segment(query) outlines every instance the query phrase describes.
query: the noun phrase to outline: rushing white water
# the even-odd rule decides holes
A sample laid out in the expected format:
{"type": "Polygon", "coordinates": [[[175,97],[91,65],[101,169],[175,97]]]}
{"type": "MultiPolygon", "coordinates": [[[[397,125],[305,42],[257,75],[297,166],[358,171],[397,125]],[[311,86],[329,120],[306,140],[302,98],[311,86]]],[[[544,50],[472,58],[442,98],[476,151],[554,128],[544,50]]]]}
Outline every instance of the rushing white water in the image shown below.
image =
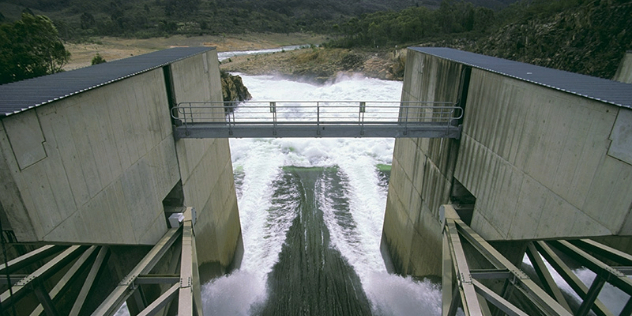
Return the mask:
{"type": "MultiPolygon", "coordinates": [[[[251,308],[265,302],[267,275],[276,263],[287,232],[296,214],[291,213],[271,221],[267,213],[261,211],[270,207],[274,182],[281,172],[281,166],[311,167],[316,166],[338,166],[345,176],[346,196],[355,225],[352,232],[349,227],[343,227],[336,221],[331,203],[321,196],[320,201],[333,246],[337,248],[358,274],[375,313],[382,315],[440,315],[440,292],[436,285],[388,274],[379,250],[386,199],[386,188],[380,186],[376,165],[381,164],[391,164],[394,139],[286,139],[232,139],[230,143],[234,170],[237,174],[244,173],[238,198],[245,252],[241,268],[230,275],[215,280],[204,286],[205,313],[223,315],[249,315],[251,308]]],[[[242,76],[244,83],[249,89],[255,100],[358,100],[399,101],[401,93],[402,82],[385,81],[360,77],[340,78],[333,84],[322,86],[285,80],[267,76],[242,76]]]]}

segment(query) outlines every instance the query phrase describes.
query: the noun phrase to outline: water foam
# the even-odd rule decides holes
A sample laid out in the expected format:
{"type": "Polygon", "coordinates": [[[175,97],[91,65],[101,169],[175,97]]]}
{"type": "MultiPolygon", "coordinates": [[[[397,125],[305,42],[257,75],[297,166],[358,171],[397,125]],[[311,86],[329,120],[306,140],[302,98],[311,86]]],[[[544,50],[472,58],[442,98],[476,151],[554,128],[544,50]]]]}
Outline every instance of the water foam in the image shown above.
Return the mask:
{"type": "MultiPolygon", "coordinates": [[[[245,254],[241,269],[228,276],[220,278],[204,286],[205,305],[216,305],[214,311],[219,314],[246,315],[251,311],[250,306],[265,301],[265,290],[266,276],[276,262],[288,227],[283,226],[271,234],[272,225],[265,225],[266,219],[261,210],[270,206],[271,186],[281,166],[318,167],[338,166],[345,183],[344,199],[348,201],[351,215],[355,224],[351,227],[344,226],[337,220],[334,208],[324,195],[320,194],[320,202],[332,241],[332,246],[338,248],[360,277],[364,289],[371,302],[374,313],[381,315],[417,315],[421,312],[431,315],[440,315],[440,290],[433,284],[388,274],[380,253],[380,244],[387,189],[381,185],[376,168],[377,164],[391,164],[394,139],[286,139],[238,139],[230,141],[234,168],[245,173],[241,190],[243,194],[239,199],[239,205],[245,254]]],[[[356,100],[399,101],[402,83],[358,77],[339,77],[334,84],[320,86],[280,79],[269,76],[241,76],[255,100],[356,100]]]]}

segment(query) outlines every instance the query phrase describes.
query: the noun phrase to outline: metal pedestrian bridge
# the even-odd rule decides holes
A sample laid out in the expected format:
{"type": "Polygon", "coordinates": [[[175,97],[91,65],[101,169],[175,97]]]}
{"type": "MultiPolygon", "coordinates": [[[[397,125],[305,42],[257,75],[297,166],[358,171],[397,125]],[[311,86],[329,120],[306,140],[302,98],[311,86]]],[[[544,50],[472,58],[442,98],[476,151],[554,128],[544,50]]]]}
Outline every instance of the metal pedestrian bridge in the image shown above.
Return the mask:
{"type": "Polygon", "coordinates": [[[460,119],[463,115],[463,109],[451,102],[398,102],[376,101],[257,101],[238,104],[234,102],[183,102],[172,108],[171,115],[175,125],[174,132],[175,139],[186,138],[265,138],[288,137],[337,137],[430,138],[459,138],[461,133],[460,119]]]}

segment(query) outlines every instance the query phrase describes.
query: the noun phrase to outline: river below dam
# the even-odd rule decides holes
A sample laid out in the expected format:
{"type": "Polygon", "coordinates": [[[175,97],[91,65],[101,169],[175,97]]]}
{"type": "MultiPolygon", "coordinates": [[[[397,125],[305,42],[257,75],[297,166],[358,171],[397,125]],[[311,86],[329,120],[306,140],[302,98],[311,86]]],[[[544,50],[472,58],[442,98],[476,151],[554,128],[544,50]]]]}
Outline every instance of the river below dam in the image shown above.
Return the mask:
{"type": "MultiPolygon", "coordinates": [[[[229,275],[214,280],[203,286],[204,313],[211,315],[440,315],[440,290],[438,285],[426,280],[416,280],[390,274],[380,251],[380,244],[394,139],[287,139],[230,139],[244,245],[244,257],[240,268],[229,275]]],[[[315,85],[266,76],[242,76],[255,101],[278,100],[358,100],[399,101],[402,83],[360,77],[340,78],[333,84],[315,85]]]]}
{"type": "MultiPolygon", "coordinates": [[[[394,140],[369,138],[319,139],[278,138],[274,139],[230,139],[230,145],[245,254],[239,268],[202,286],[203,314],[244,316],[273,315],[352,315],[403,316],[410,315],[433,316],[441,314],[441,295],[440,284],[389,273],[388,258],[384,259],[380,248],[394,140]]],[[[361,77],[339,77],[334,83],[319,85],[267,76],[240,75],[255,101],[319,100],[400,101],[402,83],[361,77]]],[[[627,296],[607,283],[599,297],[616,315],[627,301],[627,296]]],[[[585,268],[574,271],[586,285],[590,285],[596,275],[585,268]]],[[[578,302],[578,298],[560,276],[553,272],[553,276],[563,291],[578,302]]],[[[125,304],[116,315],[127,315],[125,304]]],[[[528,269],[530,264],[526,255],[523,266],[528,269]]]]}

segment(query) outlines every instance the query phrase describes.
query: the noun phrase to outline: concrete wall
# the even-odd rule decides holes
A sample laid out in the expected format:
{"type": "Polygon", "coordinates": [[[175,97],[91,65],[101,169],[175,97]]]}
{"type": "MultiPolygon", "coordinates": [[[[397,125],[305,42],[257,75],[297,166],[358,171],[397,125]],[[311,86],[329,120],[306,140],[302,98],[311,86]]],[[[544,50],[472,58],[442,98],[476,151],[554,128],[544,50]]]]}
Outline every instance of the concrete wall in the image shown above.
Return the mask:
{"type": "MultiPolygon", "coordinates": [[[[487,240],[500,241],[618,235],[632,235],[632,145],[632,111],[475,68],[471,72],[463,123],[463,133],[460,140],[396,139],[383,236],[398,272],[420,276],[441,274],[441,229],[438,216],[439,205],[450,202],[457,182],[477,199],[471,213],[471,227],[487,240]]],[[[459,94],[459,74],[465,65],[409,50],[402,100],[457,101],[459,94]]]]}
{"type": "MultiPolygon", "coordinates": [[[[439,206],[449,201],[455,159],[458,152],[458,141],[451,139],[412,139],[400,138],[395,141],[394,153],[384,223],[383,236],[392,258],[396,270],[400,273],[420,276],[427,275],[439,275],[441,270],[441,228],[439,220],[439,206]]],[[[435,57],[423,55],[409,50],[401,101],[449,101],[456,102],[458,98],[460,77],[462,69],[461,65],[445,61],[435,57]]]]}
{"type": "MultiPolygon", "coordinates": [[[[209,263],[214,262],[225,268],[231,263],[241,235],[241,230],[234,184],[233,173],[229,144],[227,139],[182,139],[177,141],[176,146],[185,200],[184,205],[195,206],[198,216],[195,229],[196,233],[198,260],[202,263],[209,263]]],[[[187,60],[171,64],[175,98],[177,102],[204,101],[222,102],[221,84],[216,50],[205,54],[195,56],[196,62],[191,62],[187,60]]],[[[223,119],[224,111],[221,109],[216,111],[217,117],[223,119]]]]}
{"type": "Polygon", "coordinates": [[[630,110],[588,99],[480,70],[473,69],[460,152],[454,176],[477,198],[471,226],[487,240],[510,240],[577,237],[632,234],[629,218],[632,204],[632,158],[630,110]]]}
{"type": "Polygon", "coordinates": [[[121,244],[153,244],[165,233],[166,227],[161,200],[179,180],[177,157],[175,153],[162,70],[157,69],[34,109],[2,119],[0,129],[0,164],[1,180],[0,201],[19,242],[41,241],[55,242],[121,244]]]}
{"type": "MultiPolygon", "coordinates": [[[[199,263],[217,263],[224,268],[230,264],[241,235],[228,140],[173,140],[165,71],[159,68],[30,110],[3,118],[0,123],[0,208],[19,242],[53,242],[142,245],[153,245],[166,232],[167,226],[162,201],[180,181],[185,205],[196,207],[198,218],[196,228],[199,263]]],[[[217,52],[209,51],[169,65],[176,101],[222,101],[217,52]]]]}

